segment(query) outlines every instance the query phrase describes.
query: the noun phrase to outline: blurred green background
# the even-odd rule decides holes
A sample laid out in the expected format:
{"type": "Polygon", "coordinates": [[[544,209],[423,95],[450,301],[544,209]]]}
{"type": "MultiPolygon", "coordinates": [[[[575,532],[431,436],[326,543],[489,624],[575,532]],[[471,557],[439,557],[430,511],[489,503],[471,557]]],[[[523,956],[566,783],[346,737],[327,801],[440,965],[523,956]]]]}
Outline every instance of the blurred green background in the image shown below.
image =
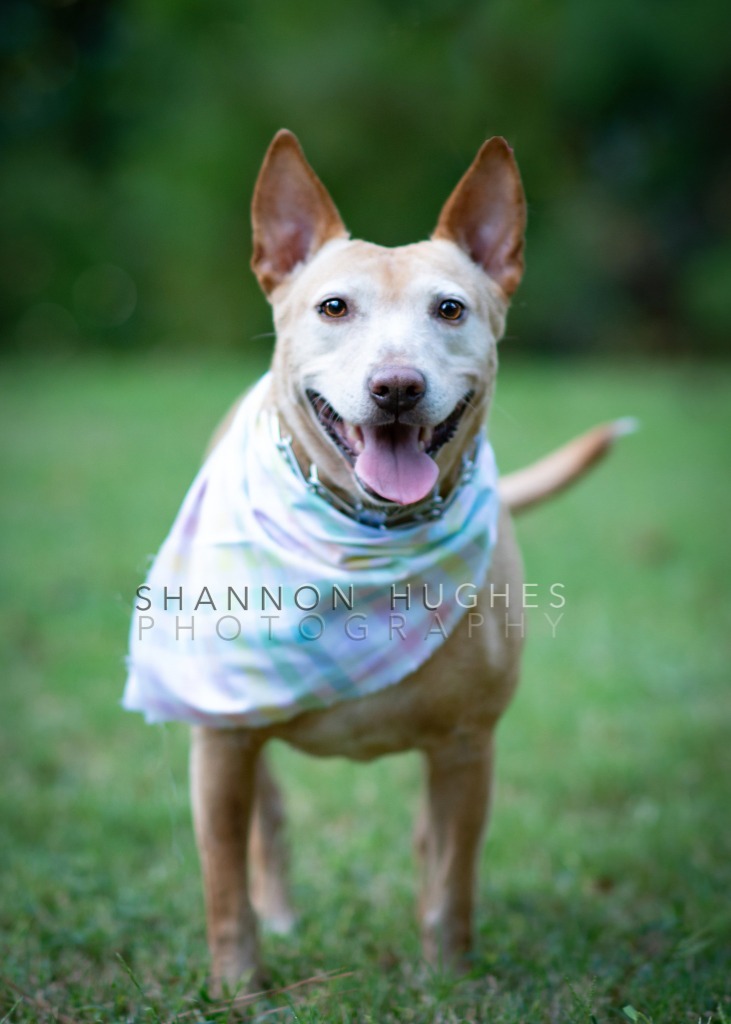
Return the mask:
{"type": "Polygon", "coordinates": [[[209,349],[269,344],[256,338],[271,327],[268,311],[248,270],[248,199],[265,147],[276,129],[284,125],[296,131],[354,234],[392,245],[428,236],[441,204],[485,137],[504,133],[516,150],[529,198],[528,276],[514,307],[509,330],[519,352],[727,355],[731,333],[731,133],[731,5],[725,0],[494,0],[352,0],[347,5],[328,0],[55,0],[5,0],[0,9],[1,82],[0,251],[3,344],[12,351],[73,353],[93,349],[209,349]]]}

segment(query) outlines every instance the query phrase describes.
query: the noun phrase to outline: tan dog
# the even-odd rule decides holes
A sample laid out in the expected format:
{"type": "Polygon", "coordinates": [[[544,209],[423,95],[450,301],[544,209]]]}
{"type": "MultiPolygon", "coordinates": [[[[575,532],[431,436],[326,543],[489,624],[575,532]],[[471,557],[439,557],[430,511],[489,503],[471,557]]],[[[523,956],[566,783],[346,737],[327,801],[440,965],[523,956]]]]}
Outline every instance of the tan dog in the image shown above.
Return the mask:
{"type": "MultiPolygon", "coordinates": [[[[253,199],[254,271],[272,304],[277,332],[271,397],[301,467],[312,464],[335,496],[379,510],[419,505],[438,483],[443,496],[457,485],[462,455],[482,428],[493,391],[497,361],[496,347],[503,330],[509,300],[521,280],[526,212],[522,185],[510,147],[500,137],[487,141],[445,205],[431,240],[393,249],[350,239],[331,198],[307,163],[294,136],[284,130],[275,137],[262,168],[253,199]]],[[[517,630],[505,630],[505,605],[488,600],[486,588],[476,609],[486,622],[478,637],[467,638],[465,618],[420,670],[372,695],[301,714],[283,723],[255,729],[194,728],[191,769],[194,818],[205,883],[208,934],[214,982],[235,985],[259,972],[257,916],[276,930],[288,930],[294,919],[288,895],[280,797],[261,755],[264,744],[275,736],[310,754],[366,759],[415,748],[423,752],[426,766],[426,798],[416,835],[422,875],[418,910],[424,954],[430,961],[457,965],[471,945],[476,864],[490,802],[494,730],[517,685],[521,643],[517,630]]],[[[617,429],[600,427],[537,465],[501,482],[503,503],[487,586],[519,594],[523,576],[508,509],[525,506],[568,483],[607,448],[617,429]]]]}

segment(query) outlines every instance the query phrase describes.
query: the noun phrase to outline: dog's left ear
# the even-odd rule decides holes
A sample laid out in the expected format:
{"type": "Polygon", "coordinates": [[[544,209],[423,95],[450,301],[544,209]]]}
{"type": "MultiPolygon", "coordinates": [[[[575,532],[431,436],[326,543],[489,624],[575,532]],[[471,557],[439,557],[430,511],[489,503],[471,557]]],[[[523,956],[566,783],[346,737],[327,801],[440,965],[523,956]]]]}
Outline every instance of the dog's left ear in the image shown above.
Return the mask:
{"type": "Polygon", "coordinates": [[[336,237],[348,237],[348,232],[329,194],[308,163],[297,139],[291,132],[283,129],[276,134],[266,154],[255,188],[252,204],[253,252],[251,264],[263,290],[267,295],[285,279],[297,265],[306,261],[327,241],[336,237]]]}
{"type": "Polygon", "coordinates": [[[483,144],[474,161],[456,187],[442,209],[433,238],[450,240],[458,245],[499,284],[506,296],[511,297],[520,283],[524,267],[523,251],[526,220],[526,202],[518,169],[511,148],[502,137],[494,137],[483,144]]]}

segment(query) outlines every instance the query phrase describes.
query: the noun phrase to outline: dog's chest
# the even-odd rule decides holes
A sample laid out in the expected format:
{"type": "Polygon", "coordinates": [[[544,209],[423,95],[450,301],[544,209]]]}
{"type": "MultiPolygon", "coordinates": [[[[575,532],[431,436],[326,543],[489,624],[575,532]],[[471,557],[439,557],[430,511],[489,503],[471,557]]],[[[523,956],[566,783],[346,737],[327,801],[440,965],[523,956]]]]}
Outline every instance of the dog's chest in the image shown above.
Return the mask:
{"type": "MultiPolygon", "coordinates": [[[[357,760],[366,760],[386,754],[436,745],[451,737],[467,739],[492,726],[506,708],[517,685],[522,638],[519,631],[504,629],[504,614],[497,608],[491,608],[484,594],[472,614],[465,615],[456,629],[421,667],[401,683],[360,699],[340,703],[330,708],[301,715],[268,731],[270,735],[316,756],[342,756],[357,760]]],[[[521,584],[521,564],[510,528],[507,524],[498,548],[490,581],[517,591],[521,584]]]]}

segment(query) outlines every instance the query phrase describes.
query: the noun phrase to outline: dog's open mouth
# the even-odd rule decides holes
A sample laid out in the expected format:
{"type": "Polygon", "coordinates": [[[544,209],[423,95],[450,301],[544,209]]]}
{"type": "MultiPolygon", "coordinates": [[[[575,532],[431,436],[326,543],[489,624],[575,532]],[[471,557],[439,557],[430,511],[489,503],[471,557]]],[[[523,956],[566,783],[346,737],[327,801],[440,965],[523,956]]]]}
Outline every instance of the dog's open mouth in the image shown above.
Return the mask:
{"type": "Polygon", "coordinates": [[[376,426],[357,426],[346,421],[338,414],[322,395],[313,390],[308,390],[307,395],[320,425],[351,464],[361,485],[376,497],[402,505],[412,504],[422,500],[429,495],[435,486],[439,471],[433,456],[455,435],[461,419],[473,396],[472,391],[466,394],[446,419],[435,426],[422,426],[403,423],[397,420],[390,423],[376,426]]]}

